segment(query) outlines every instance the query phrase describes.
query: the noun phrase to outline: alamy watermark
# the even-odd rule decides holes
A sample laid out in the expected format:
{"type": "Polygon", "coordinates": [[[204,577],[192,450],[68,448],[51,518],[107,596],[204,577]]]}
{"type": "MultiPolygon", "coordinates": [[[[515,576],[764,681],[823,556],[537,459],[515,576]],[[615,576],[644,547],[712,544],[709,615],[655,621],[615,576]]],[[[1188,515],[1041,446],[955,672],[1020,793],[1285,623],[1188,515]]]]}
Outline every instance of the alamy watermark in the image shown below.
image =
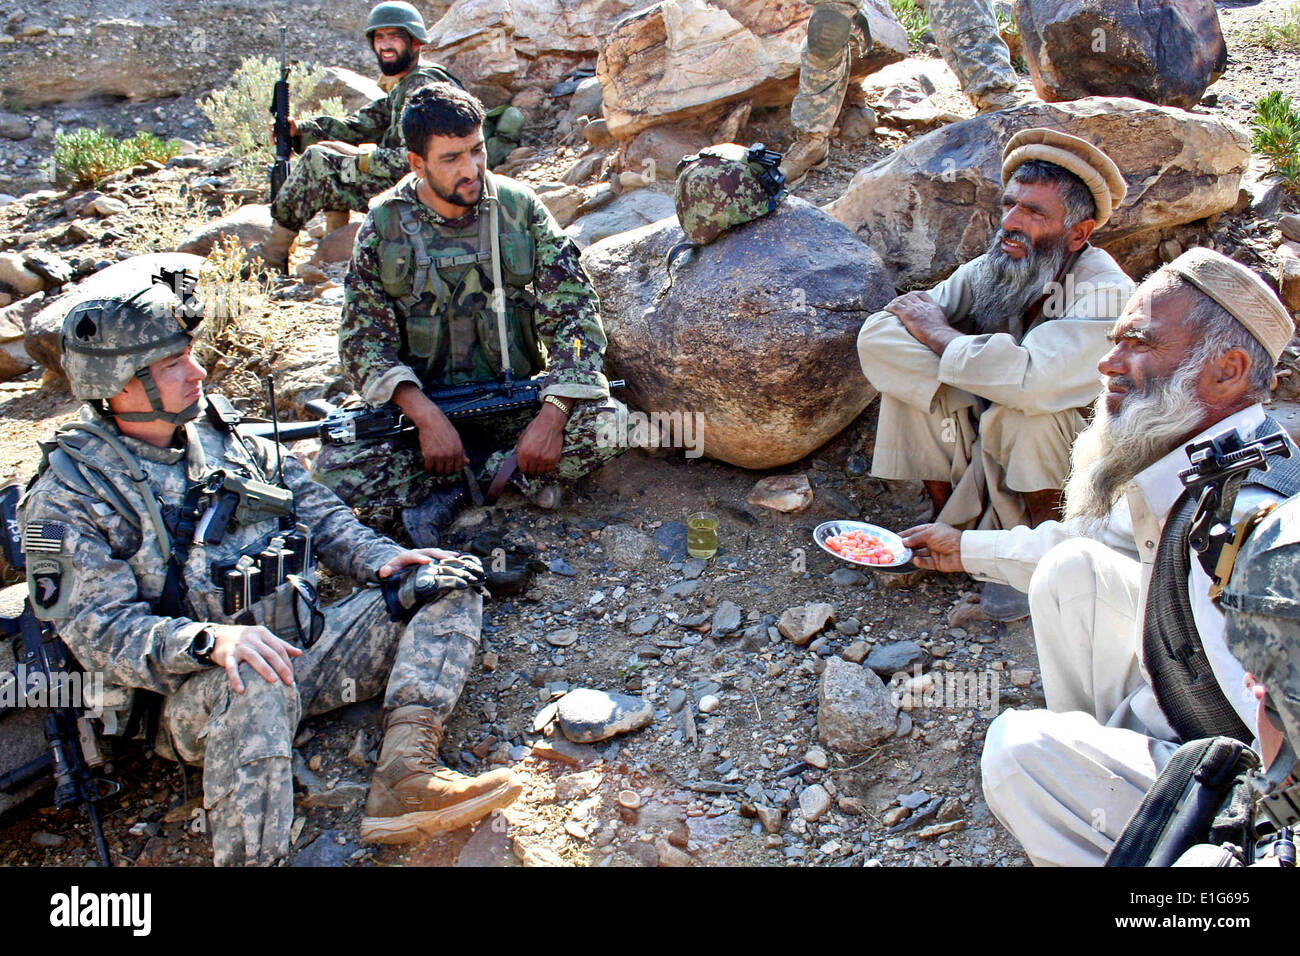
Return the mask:
{"type": "Polygon", "coordinates": [[[951,671],[922,673],[921,666],[918,662],[910,675],[905,671],[897,671],[889,681],[890,701],[900,710],[930,709],[955,711],[973,709],[990,719],[1000,712],[1000,676],[998,671],[990,669],[978,671],[951,671]]]}
{"type": "Polygon", "coordinates": [[[607,416],[597,424],[595,441],[599,448],[683,448],[686,458],[699,458],[703,453],[704,416],[702,412],[644,412],[630,409],[624,421],[621,416],[607,416]]]}
{"type": "Polygon", "coordinates": [[[63,671],[47,674],[44,669],[30,668],[20,662],[13,668],[12,675],[15,679],[0,681],[0,710],[12,708],[72,708],[83,709],[86,716],[98,718],[104,714],[105,679],[102,672],[63,671]]]}

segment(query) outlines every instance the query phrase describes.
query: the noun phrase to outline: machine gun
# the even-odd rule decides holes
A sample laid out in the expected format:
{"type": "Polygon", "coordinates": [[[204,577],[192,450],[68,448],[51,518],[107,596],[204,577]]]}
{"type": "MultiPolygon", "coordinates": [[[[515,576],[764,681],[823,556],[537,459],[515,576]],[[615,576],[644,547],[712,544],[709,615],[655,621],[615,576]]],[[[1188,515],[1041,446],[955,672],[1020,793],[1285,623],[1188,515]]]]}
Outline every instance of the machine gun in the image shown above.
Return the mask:
{"type": "Polygon", "coordinates": [[[280,78],[274,85],[270,111],[274,118],[275,159],[270,168],[270,202],[274,201],[289,172],[291,151],[291,134],[289,116],[289,90],[288,77],[289,73],[286,54],[286,28],[280,27],[280,57],[281,63],[280,78]]]}
{"type": "Polygon", "coordinates": [[[1187,445],[1187,453],[1193,467],[1180,472],[1180,480],[1189,491],[1199,492],[1198,505],[1189,534],[1189,544],[1211,580],[1210,597],[1217,600],[1231,575],[1238,550],[1253,526],[1250,522],[1234,528],[1232,517],[1240,487],[1251,470],[1268,467],[1267,460],[1270,456],[1292,457],[1291,446],[1285,434],[1278,432],[1260,439],[1244,442],[1234,431],[1224,435],[1187,445]]]}
{"type": "MultiPolygon", "coordinates": [[[[326,444],[347,445],[362,441],[376,441],[405,436],[414,440],[416,428],[395,404],[353,406],[340,408],[323,401],[314,401],[307,404],[308,411],[323,417],[316,421],[285,423],[250,423],[239,425],[244,434],[286,441],[315,438],[326,444]]],[[[516,381],[505,375],[501,381],[428,388],[425,393],[452,423],[493,417],[514,412],[535,410],[540,404],[542,384],[534,380],[516,381]]],[[[621,388],[626,384],[622,379],[610,382],[610,389],[621,388]]]]}
{"type": "MultiPolygon", "coordinates": [[[[81,690],[77,664],[53,628],[36,618],[29,599],[13,600],[26,585],[15,585],[3,592],[9,597],[0,613],[0,636],[15,639],[15,666],[0,675],[0,717],[8,711],[30,708],[43,710],[42,725],[48,752],[0,775],[0,793],[11,793],[51,775],[54,783],[54,805],[59,809],[80,805],[84,807],[94,834],[98,854],[103,866],[112,866],[97,805],[120,790],[120,785],[100,775],[94,768],[104,763],[90,717],[84,713],[80,702],[69,699],[73,688],[81,690]]],[[[14,484],[0,491],[0,546],[10,567],[24,568],[25,561],[17,534],[15,511],[20,489],[14,484]]]]}

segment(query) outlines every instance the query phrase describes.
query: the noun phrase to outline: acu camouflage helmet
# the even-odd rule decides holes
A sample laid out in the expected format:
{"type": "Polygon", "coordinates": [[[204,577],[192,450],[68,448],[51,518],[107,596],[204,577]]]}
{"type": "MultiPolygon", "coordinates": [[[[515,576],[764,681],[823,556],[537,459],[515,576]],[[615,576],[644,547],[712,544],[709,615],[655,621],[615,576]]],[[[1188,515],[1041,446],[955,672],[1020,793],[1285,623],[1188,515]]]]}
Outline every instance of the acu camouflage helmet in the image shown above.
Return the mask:
{"type": "Polygon", "coordinates": [[[697,245],[706,245],[728,230],[766,215],[775,209],[785,194],[784,177],[779,170],[781,155],[757,143],[748,148],[728,143],[708,147],[696,155],[686,157],[678,163],[675,200],[678,219],[689,241],[697,245]]]}
{"type": "MultiPolygon", "coordinates": [[[[1283,729],[1286,741],[1266,776],[1274,791],[1298,766],[1297,753],[1300,749],[1300,495],[1287,500],[1262,519],[1239,551],[1231,578],[1220,600],[1226,616],[1226,637],[1230,650],[1244,668],[1268,689],[1265,706],[1271,720],[1283,729]]],[[[1277,799],[1290,801],[1293,810],[1300,810],[1300,787],[1292,786],[1290,798],[1279,792],[1277,799]]]]}
{"type": "Polygon", "coordinates": [[[141,413],[119,416],[129,420],[171,419],[162,406],[148,366],[187,349],[204,316],[201,301],[193,294],[194,278],[183,272],[156,275],[152,284],[129,295],[94,298],[76,304],[65,316],[61,337],[62,363],[74,396],[85,401],[104,400],[120,393],[133,378],[140,378],[157,414],[141,413]]]}
{"type": "Polygon", "coordinates": [[[428,42],[428,35],[421,13],[411,4],[406,2],[383,2],[375,6],[371,11],[367,21],[365,33],[367,40],[373,44],[373,35],[380,28],[399,28],[405,31],[413,38],[422,43],[428,42]]]}

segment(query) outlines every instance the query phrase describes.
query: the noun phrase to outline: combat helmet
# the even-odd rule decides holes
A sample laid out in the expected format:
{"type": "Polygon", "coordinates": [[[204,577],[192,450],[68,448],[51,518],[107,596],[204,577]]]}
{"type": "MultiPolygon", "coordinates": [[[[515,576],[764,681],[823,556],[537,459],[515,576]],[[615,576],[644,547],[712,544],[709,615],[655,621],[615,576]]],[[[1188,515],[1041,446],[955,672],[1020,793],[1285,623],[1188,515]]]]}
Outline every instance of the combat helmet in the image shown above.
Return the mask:
{"type": "Polygon", "coordinates": [[[128,294],[92,298],[73,305],[64,319],[60,341],[63,367],[75,397],[87,401],[103,401],[119,393],[134,378],[140,379],[154,412],[123,413],[115,416],[128,421],[148,421],[159,419],[177,424],[192,420],[198,413],[198,403],[176,413],[166,413],[148,365],[182,352],[190,343],[203,319],[202,303],[193,293],[194,278],[183,272],[158,274],[151,285],[128,294]]]}
{"type": "Polygon", "coordinates": [[[371,10],[366,24],[365,35],[368,41],[373,43],[373,35],[376,30],[383,28],[399,28],[404,30],[412,37],[422,43],[428,42],[428,35],[422,15],[412,4],[398,0],[378,4],[371,10]]]}
{"type": "Polygon", "coordinates": [[[758,143],[747,148],[736,144],[727,143],[711,146],[678,162],[675,201],[678,220],[689,241],[698,246],[706,245],[728,230],[766,215],[775,209],[785,194],[784,177],[779,169],[782,156],[758,143]]]}
{"type": "Polygon", "coordinates": [[[1268,689],[1265,706],[1268,717],[1283,729],[1285,740],[1281,751],[1270,767],[1265,779],[1276,800],[1290,803],[1289,812],[1300,811],[1300,786],[1291,786],[1289,796],[1278,789],[1290,774],[1300,772],[1300,644],[1300,496],[1290,498],[1263,518],[1240,549],[1231,578],[1220,599],[1226,618],[1226,641],[1235,658],[1268,689]]]}

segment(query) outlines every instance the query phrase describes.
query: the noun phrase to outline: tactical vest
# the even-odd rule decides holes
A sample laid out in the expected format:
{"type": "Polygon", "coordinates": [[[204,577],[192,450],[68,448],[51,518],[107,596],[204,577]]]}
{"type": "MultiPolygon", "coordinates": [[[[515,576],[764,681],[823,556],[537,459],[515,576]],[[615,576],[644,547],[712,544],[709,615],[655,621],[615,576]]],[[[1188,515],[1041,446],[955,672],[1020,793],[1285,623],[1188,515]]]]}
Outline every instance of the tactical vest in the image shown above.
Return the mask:
{"type": "Polygon", "coordinates": [[[500,340],[492,298],[492,235],[488,203],[498,203],[500,264],[506,299],[507,337],[512,374],[521,380],[545,369],[547,356],[535,328],[535,297],[528,288],[535,273],[535,248],[530,228],[531,196],[520,184],[486,173],[485,198],[474,221],[461,227],[441,225],[429,230],[416,215],[415,204],[399,196],[400,184],[371,211],[379,241],[380,279],[386,295],[397,303],[401,321],[401,357],[428,386],[495,380],[502,371],[500,340]]]}
{"type": "MultiPolygon", "coordinates": [[[[1145,612],[1142,637],[1143,657],[1158,703],[1182,742],[1224,735],[1249,744],[1254,737],[1222,691],[1207,658],[1194,620],[1188,589],[1190,562],[1188,536],[1198,506],[1197,496],[1186,490],[1171,509],[1156,551],[1145,612]]],[[[1249,472],[1242,485],[1260,485],[1284,498],[1300,493],[1300,454],[1293,451],[1292,457],[1269,456],[1269,470],[1256,469],[1249,472]]],[[[1267,417],[1258,434],[1267,435],[1283,430],[1273,418],[1267,417]]]]}

